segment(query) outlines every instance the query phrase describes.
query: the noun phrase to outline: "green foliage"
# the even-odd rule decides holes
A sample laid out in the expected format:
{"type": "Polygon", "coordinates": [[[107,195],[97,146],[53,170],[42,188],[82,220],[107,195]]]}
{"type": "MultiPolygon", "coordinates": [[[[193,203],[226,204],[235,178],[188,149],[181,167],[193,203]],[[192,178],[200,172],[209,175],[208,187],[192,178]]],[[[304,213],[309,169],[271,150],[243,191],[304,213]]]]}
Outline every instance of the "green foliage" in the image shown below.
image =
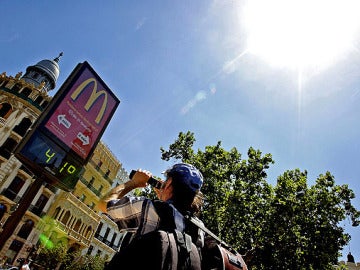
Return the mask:
{"type": "Polygon", "coordinates": [[[51,248],[42,248],[39,254],[36,259],[36,263],[42,266],[46,269],[55,269],[59,265],[61,265],[61,269],[68,270],[103,270],[106,259],[101,257],[97,255],[96,256],[86,255],[81,255],[79,251],[69,251],[67,247],[63,245],[56,245],[51,248]]]}
{"type": "Polygon", "coordinates": [[[68,260],[69,262],[69,256],[67,253],[67,249],[65,246],[61,245],[55,245],[54,247],[50,248],[45,247],[41,248],[40,252],[36,258],[36,262],[47,269],[51,269],[55,268],[58,264],[62,264],[67,262],[68,260]]]}
{"type": "Polygon", "coordinates": [[[205,196],[205,202],[201,217],[208,228],[243,254],[248,251],[248,265],[253,269],[332,269],[332,265],[336,264],[339,252],[349,241],[350,238],[338,224],[348,218],[355,227],[359,224],[360,213],[350,202],[355,197],[353,192],[347,185],[339,186],[335,184],[334,178],[328,171],[324,175],[320,175],[313,186],[308,186],[307,172],[302,172],[297,169],[287,171],[278,177],[276,186],[268,185],[266,171],[273,162],[271,154],[264,154],[250,147],[247,154],[247,159],[242,159],[240,154],[235,147],[228,151],[223,149],[220,142],[213,146],[206,146],[204,151],[199,150],[195,152],[192,148],[195,142],[194,134],[190,132],[185,133],[181,132],[175,142],[169,146],[169,151],[161,147],[162,159],[167,160],[173,159],[195,165],[203,174],[205,181],[202,190],[205,196]]]}
{"type": "Polygon", "coordinates": [[[100,256],[96,255],[96,256],[87,255],[83,255],[81,256],[76,259],[76,261],[69,267],[65,269],[78,270],[103,270],[104,268],[105,263],[105,259],[100,256]]]}

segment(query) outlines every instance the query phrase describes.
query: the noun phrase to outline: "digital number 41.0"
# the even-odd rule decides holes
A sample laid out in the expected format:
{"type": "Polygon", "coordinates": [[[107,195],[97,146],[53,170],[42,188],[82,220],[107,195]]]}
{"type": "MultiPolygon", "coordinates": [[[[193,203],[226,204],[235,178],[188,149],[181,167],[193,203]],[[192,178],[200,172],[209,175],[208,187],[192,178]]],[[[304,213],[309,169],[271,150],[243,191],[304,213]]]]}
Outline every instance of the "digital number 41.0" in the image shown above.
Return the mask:
{"type": "MultiPolygon", "coordinates": [[[[67,162],[65,162],[59,170],[60,174],[65,168],[69,174],[73,174],[76,170],[76,167],[72,165],[67,162]]],[[[47,158],[46,163],[49,163],[51,160],[56,154],[56,152],[51,152],[51,149],[48,149],[45,154],[47,158]]]]}

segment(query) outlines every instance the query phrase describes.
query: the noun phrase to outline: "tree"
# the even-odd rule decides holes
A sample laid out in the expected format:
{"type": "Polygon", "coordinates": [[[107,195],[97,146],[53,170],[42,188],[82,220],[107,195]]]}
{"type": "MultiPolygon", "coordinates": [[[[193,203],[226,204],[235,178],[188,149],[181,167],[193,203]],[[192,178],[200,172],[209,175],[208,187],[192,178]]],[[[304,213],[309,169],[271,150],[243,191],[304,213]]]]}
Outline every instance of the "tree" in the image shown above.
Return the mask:
{"type": "Polygon", "coordinates": [[[44,247],[40,252],[35,262],[40,265],[46,269],[55,269],[59,265],[61,265],[60,269],[69,270],[102,270],[104,267],[106,259],[98,255],[93,256],[91,255],[81,255],[79,251],[73,251],[69,250],[66,246],[62,245],[54,245],[52,248],[44,247]]]}
{"type": "Polygon", "coordinates": [[[68,258],[67,249],[65,246],[61,245],[54,245],[56,246],[48,247],[44,246],[40,251],[36,259],[36,263],[37,263],[42,266],[46,269],[55,269],[58,264],[62,264],[68,261],[67,256],[68,258]]]}
{"type": "Polygon", "coordinates": [[[264,227],[260,238],[262,243],[256,248],[260,257],[255,259],[261,267],[257,269],[262,269],[269,265],[277,265],[277,269],[333,269],[332,265],[337,263],[339,252],[349,241],[350,237],[339,224],[348,217],[352,220],[355,226],[360,214],[351,204],[354,194],[347,185],[337,186],[333,176],[328,172],[319,176],[313,186],[307,187],[307,173],[296,169],[285,173],[279,177],[275,188],[268,219],[268,226],[264,227]]]}
{"type": "Polygon", "coordinates": [[[161,147],[162,157],[163,160],[177,159],[181,158],[181,161],[194,164],[203,174],[205,181],[202,190],[205,196],[205,201],[202,218],[207,225],[211,230],[225,241],[230,243],[236,248],[244,252],[252,248],[252,242],[263,225],[265,213],[269,201],[268,198],[271,194],[271,187],[265,180],[267,175],[266,170],[273,161],[270,154],[263,155],[260,151],[250,148],[248,152],[248,160],[242,160],[241,155],[235,147],[228,151],[224,150],[219,142],[214,146],[207,146],[204,151],[198,150],[196,154],[192,148],[195,141],[194,134],[190,132],[185,133],[180,133],[178,139],[172,144],[167,151],[161,147]]]}
{"type": "Polygon", "coordinates": [[[82,255],[69,267],[66,269],[77,270],[103,270],[104,268],[105,263],[106,259],[98,255],[93,256],[91,255],[82,255]]]}
{"type": "Polygon", "coordinates": [[[235,147],[228,151],[224,150],[219,142],[214,146],[206,146],[204,151],[198,150],[194,152],[193,147],[196,140],[193,133],[189,132],[185,133],[180,132],[176,141],[170,145],[168,151],[161,147],[162,159],[168,161],[172,159],[193,164],[202,171],[205,181],[202,190],[205,196],[205,203],[201,218],[209,229],[242,253],[251,250],[252,260],[248,262],[252,269],[331,269],[332,265],[337,262],[339,251],[350,241],[350,236],[345,233],[339,223],[347,218],[351,219],[354,226],[359,224],[360,213],[350,202],[355,196],[352,190],[346,185],[341,186],[335,185],[334,177],[328,172],[319,176],[313,186],[308,186],[307,172],[302,172],[297,169],[287,171],[277,179],[277,183],[274,187],[267,183],[267,176],[266,171],[273,162],[271,154],[264,154],[250,147],[248,151],[246,160],[242,159],[240,154],[235,147]]]}

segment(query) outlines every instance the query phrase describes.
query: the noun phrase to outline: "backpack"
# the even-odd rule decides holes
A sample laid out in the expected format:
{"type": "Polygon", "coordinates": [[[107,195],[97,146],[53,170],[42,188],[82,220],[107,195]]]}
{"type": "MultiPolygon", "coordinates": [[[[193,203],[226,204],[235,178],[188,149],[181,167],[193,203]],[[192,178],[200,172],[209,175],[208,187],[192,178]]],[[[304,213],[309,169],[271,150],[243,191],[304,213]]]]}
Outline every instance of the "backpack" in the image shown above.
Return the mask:
{"type": "Polygon", "coordinates": [[[160,225],[158,230],[141,235],[136,235],[134,239],[125,247],[115,254],[111,261],[106,266],[103,270],[124,269],[128,269],[141,270],[145,269],[156,270],[201,270],[201,263],[199,250],[197,246],[193,243],[192,238],[185,230],[185,218],[171,205],[167,203],[159,201],[153,201],[156,210],[160,217],[160,225]]]}
{"type": "Polygon", "coordinates": [[[142,269],[157,270],[242,270],[247,270],[247,267],[241,255],[221,240],[204,226],[201,221],[193,217],[187,216],[184,217],[173,205],[160,201],[152,201],[160,218],[160,225],[158,230],[137,236],[125,247],[116,253],[104,270],[125,269],[144,270],[142,269]],[[204,241],[199,238],[199,229],[209,235],[204,241]]]}

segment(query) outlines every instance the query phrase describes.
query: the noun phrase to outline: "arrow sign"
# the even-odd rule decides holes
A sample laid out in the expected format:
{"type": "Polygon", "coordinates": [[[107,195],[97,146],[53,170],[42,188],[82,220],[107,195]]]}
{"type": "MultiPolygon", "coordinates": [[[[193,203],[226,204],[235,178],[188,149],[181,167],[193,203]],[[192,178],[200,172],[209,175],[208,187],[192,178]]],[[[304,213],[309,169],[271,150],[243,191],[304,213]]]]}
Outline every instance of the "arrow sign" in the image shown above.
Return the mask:
{"type": "Polygon", "coordinates": [[[83,145],[89,145],[89,136],[84,135],[83,133],[79,132],[77,136],[78,140],[79,138],[80,140],[81,141],[83,145]]]}
{"type": "Polygon", "coordinates": [[[58,118],[58,123],[64,125],[68,130],[71,126],[71,122],[67,120],[65,115],[58,115],[57,120],[58,118]]]}

